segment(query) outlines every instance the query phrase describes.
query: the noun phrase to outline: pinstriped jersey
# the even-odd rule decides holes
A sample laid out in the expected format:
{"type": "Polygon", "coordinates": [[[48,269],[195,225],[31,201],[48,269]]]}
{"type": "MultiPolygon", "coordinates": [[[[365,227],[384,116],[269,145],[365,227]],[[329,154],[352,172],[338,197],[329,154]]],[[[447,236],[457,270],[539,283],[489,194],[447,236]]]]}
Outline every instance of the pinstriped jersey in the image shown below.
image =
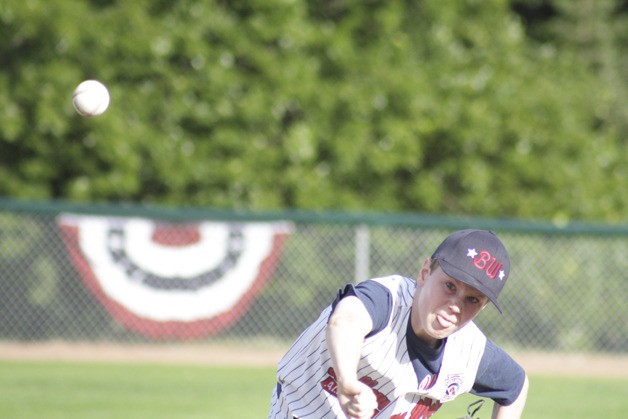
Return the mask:
{"type": "MultiPolygon", "coordinates": [[[[366,338],[362,347],[357,373],[360,380],[372,388],[377,398],[378,408],[375,417],[400,419],[411,418],[417,419],[430,417],[442,404],[471,389],[485,348],[486,338],[478,328],[471,322],[446,339],[442,364],[437,374],[429,374],[419,382],[408,353],[406,338],[416,282],[398,275],[373,279],[389,290],[392,298],[392,310],[387,322],[380,331],[366,338]]],[[[279,362],[278,377],[281,393],[274,395],[270,418],[345,418],[336,397],[337,384],[336,377],[326,343],[326,324],[333,309],[330,305],[324,310],[316,321],[305,330],[279,362]]]]}

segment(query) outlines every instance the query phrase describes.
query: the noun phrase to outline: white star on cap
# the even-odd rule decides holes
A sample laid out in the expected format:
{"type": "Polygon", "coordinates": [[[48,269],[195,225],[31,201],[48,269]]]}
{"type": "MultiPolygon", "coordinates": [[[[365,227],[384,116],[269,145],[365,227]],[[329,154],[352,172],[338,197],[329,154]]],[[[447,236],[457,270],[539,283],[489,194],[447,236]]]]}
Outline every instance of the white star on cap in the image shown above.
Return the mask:
{"type": "Polygon", "coordinates": [[[506,276],[504,271],[502,270],[500,270],[499,273],[499,279],[502,280],[503,280],[505,276],[506,276]]]}
{"type": "Polygon", "coordinates": [[[468,249],[467,257],[475,258],[476,255],[477,257],[477,251],[474,249],[468,249]]]}

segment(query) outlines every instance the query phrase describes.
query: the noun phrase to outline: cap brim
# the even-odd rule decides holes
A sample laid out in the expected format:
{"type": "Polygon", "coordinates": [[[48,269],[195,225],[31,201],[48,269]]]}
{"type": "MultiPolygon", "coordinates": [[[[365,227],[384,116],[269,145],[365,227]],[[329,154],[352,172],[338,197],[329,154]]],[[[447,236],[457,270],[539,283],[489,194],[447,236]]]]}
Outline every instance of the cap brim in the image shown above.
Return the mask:
{"type": "Polygon", "coordinates": [[[476,280],[470,275],[464,271],[439,258],[437,258],[439,265],[445,274],[476,289],[486,296],[493,304],[496,307],[500,314],[502,313],[502,308],[496,297],[484,285],[476,280]]]}

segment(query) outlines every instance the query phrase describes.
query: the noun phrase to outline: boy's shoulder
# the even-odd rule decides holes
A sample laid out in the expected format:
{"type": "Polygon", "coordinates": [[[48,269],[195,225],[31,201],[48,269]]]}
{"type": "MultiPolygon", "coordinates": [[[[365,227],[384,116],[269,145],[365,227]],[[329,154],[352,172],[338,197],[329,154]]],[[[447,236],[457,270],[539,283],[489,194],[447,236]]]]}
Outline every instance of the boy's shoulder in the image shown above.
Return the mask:
{"type": "Polygon", "coordinates": [[[401,275],[396,274],[387,276],[373,278],[365,282],[371,281],[384,287],[391,294],[393,301],[398,302],[404,301],[405,302],[411,302],[417,287],[416,281],[401,275]]]}

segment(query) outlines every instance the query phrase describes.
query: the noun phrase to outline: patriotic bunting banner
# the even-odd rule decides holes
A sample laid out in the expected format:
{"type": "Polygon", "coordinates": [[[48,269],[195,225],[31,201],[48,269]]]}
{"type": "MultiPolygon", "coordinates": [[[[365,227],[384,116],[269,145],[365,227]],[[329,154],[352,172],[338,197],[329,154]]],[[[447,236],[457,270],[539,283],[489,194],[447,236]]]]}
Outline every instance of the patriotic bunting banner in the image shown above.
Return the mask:
{"type": "Polygon", "coordinates": [[[272,276],[279,258],[282,246],[291,229],[289,223],[224,223],[220,222],[178,223],[164,223],[146,219],[88,216],[65,214],[57,219],[71,259],[86,286],[116,321],[131,330],[153,338],[170,339],[192,339],[214,334],[229,327],[245,313],[256,296],[272,276]]]}

